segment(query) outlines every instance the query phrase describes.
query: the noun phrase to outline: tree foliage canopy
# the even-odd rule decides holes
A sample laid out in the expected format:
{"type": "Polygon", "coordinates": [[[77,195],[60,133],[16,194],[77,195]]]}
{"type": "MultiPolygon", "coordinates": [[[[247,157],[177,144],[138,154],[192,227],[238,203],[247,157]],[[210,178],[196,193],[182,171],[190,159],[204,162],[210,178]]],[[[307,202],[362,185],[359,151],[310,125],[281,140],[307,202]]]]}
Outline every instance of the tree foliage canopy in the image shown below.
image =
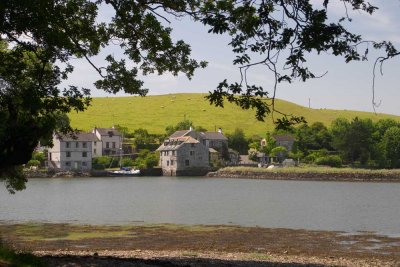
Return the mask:
{"type": "MultiPolygon", "coordinates": [[[[206,62],[192,60],[190,46],[182,40],[174,42],[171,37],[172,28],[164,26],[172,18],[188,17],[205,25],[210,33],[231,35],[231,40],[229,44],[236,56],[232,63],[240,68],[241,83],[230,83],[224,79],[208,97],[209,101],[218,106],[223,106],[226,100],[237,104],[244,109],[255,108],[258,120],[273,111],[276,85],[282,82],[291,82],[295,79],[306,80],[318,76],[307,67],[307,56],[311,53],[327,52],[344,58],[346,62],[365,59],[367,55],[367,48],[363,50],[358,49],[363,43],[361,36],[350,32],[341,24],[345,17],[337,22],[328,22],[327,9],[331,1],[324,0],[322,8],[314,7],[310,0],[298,1],[268,0],[216,0],[165,0],[161,1],[145,0],[48,0],[28,1],[2,0],[0,4],[0,100],[0,176],[15,177],[16,167],[28,161],[39,139],[49,137],[56,128],[58,114],[84,110],[90,102],[90,90],[72,85],[61,87],[61,83],[74,71],[72,60],[77,58],[86,59],[100,76],[95,83],[96,88],[112,93],[122,92],[144,96],[148,91],[139,75],[171,73],[175,75],[182,72],[190,79],[197,68],[206,66],[206,62]],[[262,65],[275,76],[275,87],[267,89],[251,84],[247,79],[247,70],[255,65],[262,65]],[[93,60],[106,46],[118,45],[124,53],[124,59],[105,54],[106,65],[97,66],[93,60]],[[102,22],[99,13],[100,6],[113,11],[110,19],[102,22]],[[269,97],[271,102],[265,101],[260,97],[269,97]]],[[[376,8],[363,0],[340,0],[350,8],[372,14],[376,8]]],[[[386,56],[381,58],[381,62],[399,54],[390,42],[372,42],[373,46],[386,50],[386,56]]],[[[275,120],[281,126],[288,126],[305,118],[284,116],[275,120]]],[[[72,129],[65,125],[59,129],[64,132],[72,129]]]]}

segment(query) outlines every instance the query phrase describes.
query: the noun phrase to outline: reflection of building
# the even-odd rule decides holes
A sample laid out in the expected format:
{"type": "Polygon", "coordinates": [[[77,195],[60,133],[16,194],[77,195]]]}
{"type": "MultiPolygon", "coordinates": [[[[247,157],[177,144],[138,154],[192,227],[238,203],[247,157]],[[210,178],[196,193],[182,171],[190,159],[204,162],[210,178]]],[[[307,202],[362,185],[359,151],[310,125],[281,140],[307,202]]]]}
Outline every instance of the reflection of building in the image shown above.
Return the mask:
{"type": "MultiPolygon", "coordinates": [[[[94,127],[93,132],[100,141],[101,143],[95,149],[99,149],[101,144],[102,149],[101,150],[102,155],[117,155],[121,153],[121,150],[122,136],[116,129],[112,128],[95,128],[94,127]]],[[[101,151],[96,151],[99,152],[101,151]]]]}
{"type": "Polygon", "coordinates": [[[70,170],[85,170],[83,171],[91,170],[92,166],[92,150],[94,142],[99,142],[96,136],[91,133],[76,133],[73,137],[65,135],[61,136],[53,135],[53,147],[48,149],[48,167],[53,169],[70,170]]]}

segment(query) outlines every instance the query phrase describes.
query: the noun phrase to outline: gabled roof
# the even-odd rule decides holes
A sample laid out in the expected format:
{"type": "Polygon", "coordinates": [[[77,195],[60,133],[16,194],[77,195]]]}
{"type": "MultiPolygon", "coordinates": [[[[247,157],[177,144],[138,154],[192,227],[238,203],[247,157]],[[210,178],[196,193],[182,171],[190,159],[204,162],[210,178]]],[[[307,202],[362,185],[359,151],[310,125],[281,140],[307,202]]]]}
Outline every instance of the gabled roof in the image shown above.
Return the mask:
{"type": "Polygon", "coordinates": [[[280,142],[278,141],[295,141],[295,139],[292,135],[286,134],[282,134],[284,135],[273,135],[273,137],[276,141],[280,142]]]}
{"type": "Polygon", "coordinates": [[[228,140],[227,137],[225,137],[222,133],[218,132],[202,132],[201,135],[203,139],[212,140],[228,140]]]}
{"type": "Polygon", "coordinates": [[[168,138],[175,138],[184,136],[189,132],[191,131],[189,130],[180,130],[175,132],[168,138]]]}
{"type": "Polygon", "coordinates": [[[158,151],[169,150],[175,150],[185,144],[193,144],[200,143],[199,141],[190,136],[181,136],[183,137],[171,138],[170,138],[164,141],[164,143],[157,149],[158,151]]]}
{"type": "Polygon", "coordinates": [[[200,143],[199,141],[194,138],[190,136],[185,137],[181,138],[184,139],[184,143],[200,143]]]}
{"type": "Polygon", "coordinates": [[[115,136],[121,136],[121,134],[117,129],[113,128],[95,128],[96,131],[102,136],[110,136],[108,135],[115,136]]]}
{"type": "Polygon", "coordinates": [[[95,134],[91,133],[86,133],[78,132],[80,133],[76,133],[71,136],[72,135],[56,135],[58,140],[63,141],[90,141],[88,142],[95,141],[99,141],[95,134]]]}

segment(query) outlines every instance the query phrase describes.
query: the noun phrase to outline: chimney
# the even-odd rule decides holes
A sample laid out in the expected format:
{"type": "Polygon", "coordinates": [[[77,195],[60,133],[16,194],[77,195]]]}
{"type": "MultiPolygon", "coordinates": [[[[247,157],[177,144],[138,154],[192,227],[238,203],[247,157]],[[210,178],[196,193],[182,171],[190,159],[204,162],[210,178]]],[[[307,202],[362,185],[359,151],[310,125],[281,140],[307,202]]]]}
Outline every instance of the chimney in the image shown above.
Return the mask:
{"type": "Polygon", "coordinates": [[[219,128],[218,130],[219,131],[217,132],[222,134],[222,128],[219,128]]]}

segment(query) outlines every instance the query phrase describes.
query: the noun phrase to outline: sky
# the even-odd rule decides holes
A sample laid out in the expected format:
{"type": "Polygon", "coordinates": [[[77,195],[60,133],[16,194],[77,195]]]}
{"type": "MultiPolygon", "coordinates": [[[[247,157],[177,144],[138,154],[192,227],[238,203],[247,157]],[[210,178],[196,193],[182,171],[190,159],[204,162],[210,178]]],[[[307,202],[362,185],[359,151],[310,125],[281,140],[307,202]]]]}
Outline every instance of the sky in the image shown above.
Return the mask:
{"type": "MultiPolygon", "coordinates": [[[[304,106],[309,106],[316,109],[324,108],[329,109],[356,110],[373,112],[372,97],[372,79],[373,67],[375,60],[379,55],[370,48],[370,55],[368,61],[345,64],[344,59],[325,54],[321,55],[311,55],[308,59],[308,63],[312,71],[318,75],[327,72],[322,78],[313,79],[306,82],[296,81],[290,84],[282,83],[278,85],[276,97],[285,100],[304,106]]],[[[175,41],[182,39],[191,45],[193,58],[200,60],[205,60],[209,63],[207,68],[197,70],[192,80],[188,80],[184,74],[176,76],[165,74],[161,76],[153,75],[143,77],[144,87],[150,89],[149,95],[155,95],[175,93],[206,93],[214,90],[219,83],[225,79],[231,82],[239,81],[240,77],[238,68],[232,64],[234,56],[228,44],[231,39],[227,36],[207,34],[207,28],[199,23],[195,23],[186,18],[179,20],[172,20],[169,26],[173,28],[172,36],[175,41]]],[[[400,51],[400,0],[395,0],[369,1],[380,8],[372,16],[361,12],[348,11],[353,21],[345,24],[351,32],[361,34],[366,40],[391,40],[400,51]]],[[[378,73],[375,84],[375,102],[380,103],[379,107],[375,108],[375,112],[400,115],[400,56],[385,62],[383,66],[383,77],[378,73]]],[[[92,89],[92,97],[114,96],[94,88],[93,83],[99,78],[97,74],[88,63],[82,60],[74,60],[75,71],[70,77],[68,83],[92,89]]],[[[257,84],[270,92],[273,88],[273,81],[271,73],[264,68],[257,67],[252,69],[248,75],[250,83],[257,84]]],[[[338,18],[345,15],[345,10],[342,3],[337,0],[332,0],[327,13],[330,18],[338,18]]],[[[115,47],[108,47],[94,60],[97,65],[104,65],[103,56],[109,54],[121,55],[115,47]]],[[[104,9],[100,13],[104,20],[112,14],[110,10],[104,9]]],[[[320,5],[323,0],[311,0],[316,5],[320,5]]],[[[125,95],[118,92],[117,96],[125,95]]]]}

